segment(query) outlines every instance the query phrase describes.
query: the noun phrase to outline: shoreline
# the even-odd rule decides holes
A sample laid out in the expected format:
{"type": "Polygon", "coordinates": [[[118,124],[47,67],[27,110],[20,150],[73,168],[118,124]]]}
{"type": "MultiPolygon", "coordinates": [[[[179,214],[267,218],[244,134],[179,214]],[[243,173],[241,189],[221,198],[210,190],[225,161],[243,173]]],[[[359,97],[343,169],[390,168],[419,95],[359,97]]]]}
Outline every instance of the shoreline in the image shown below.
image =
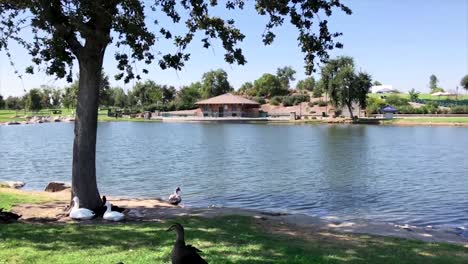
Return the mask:
{"type": "MultiPolygon", "coordinates": [[[[279,226],[299,234],[303,232],[312,234],[327,232],[335,234],[342,234],[365,235],[411,239],[427,242],[439,242],[463,245],[468,248],[468,233],[467,229],[429,227],[420,227],[404,225],[398,225],[391,223],[366,220],[341,221],[334,217],[321,217],[298,214],[280,213],[240,208],[224,207],[188,207],[174,206],[158,198],[127,198],[108,196],[108,200],[119,206],[130,209],[126,222],[158,222],[182,217],[213,218],[228,216],[242,216],[256,219],[262,222],[267,229],[279,226]]],[[[35,204],[20,204],[12,206],[12,211],[23,215],[22,220],[27,223],[77,223],[66,216],[66,209],[69,204],[70,190],[52,193],[43,191],[30,191],[0,188],[0,192],[7,192],[15,194],[26,194],[49,199],[47,202],[35,204]]],[[[100,220],[80,222],[92,224],[107,222],[100,220]]]]}
{"type": "MultiPolygon", "coordinates": [[[[262,121],[254,120],[244,121],[240,120],[232,123],[244,124],[262,124],[285,125],[359,125],[382,126],[387,126],[408,127],[412,126],[433,127],[468,127],[468,123],[454,122],[442,122],[420,121],[408,121],[408,117],[404,119],[398,119],[373,122],[349,122],[342,120],[337,121],[335,120],[321,120],[317,119],[311,120],[274,120],[262,121]]],[[[98,120],[98,123],[125,122],[161,123],[166,121],[152,119],[148,120],[142,119],[118,119],[116,120],[98,120]]],[[[9,122],[0,122],[0,126],[34,125],[39,124],[66,123],[73,123],[73,121],[32,123],[25,121],[11,121],[9,122]]],[[[211,123],[228,123],[216,120],[198,121],[176,120],[178,121],[170,121],[165,123],[196,123],[200,124],[211,123]]]]}

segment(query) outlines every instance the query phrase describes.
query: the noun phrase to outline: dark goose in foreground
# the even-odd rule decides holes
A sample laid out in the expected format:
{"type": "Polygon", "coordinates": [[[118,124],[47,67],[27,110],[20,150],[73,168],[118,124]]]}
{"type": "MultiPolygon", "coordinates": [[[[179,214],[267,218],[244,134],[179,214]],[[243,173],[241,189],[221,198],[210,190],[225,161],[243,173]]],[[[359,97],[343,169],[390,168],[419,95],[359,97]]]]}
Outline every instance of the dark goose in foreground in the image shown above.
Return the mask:
{"type": "Polygon", "coordinates": [[[0,208],[0,223],[6,223],[4,224],[12,223],[18,220],[18,219],[22,216],[11,212],[9,212],[3,211],[3,208],[0,208]]]}
{"type": "Polygon", "coordinates": [[[172,264],[208,264],[198,253],[200,250],[190,245],[185,245],[184,233],[184,229],[182,225],[177,223],[170,227],[167,231],[175,231],[177,236],[172,252],[172,264]]]}

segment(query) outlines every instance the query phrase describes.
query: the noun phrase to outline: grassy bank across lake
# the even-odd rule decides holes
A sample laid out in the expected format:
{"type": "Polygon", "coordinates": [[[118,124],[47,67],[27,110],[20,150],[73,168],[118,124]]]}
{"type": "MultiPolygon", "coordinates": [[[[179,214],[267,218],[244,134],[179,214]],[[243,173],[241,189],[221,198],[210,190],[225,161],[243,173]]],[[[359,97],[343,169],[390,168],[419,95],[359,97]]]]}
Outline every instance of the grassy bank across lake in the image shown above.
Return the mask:
{"type": "MultiPolygon", "coordinates": [[[[0,123],[13,122],[17,122],[26,121],[25,116],[51,116],[56,117],[63,116],[68,116],[73,117],[73,110],[69,109],[61,108],[63,109],[57,109],[63,111],[59,114],[53,114],[52,109],[48,110],[42,110],[38,112],[32,112],[21,110],[17,111],[11,110],[0,110],[0,123]]],[[[122,121],[127,122],[131,121],[140,122],[159,122],[159,120],[150,120],[139,118],[121,118],[109,117],[107,114],[107,110],[100,110],[98,113],[98,121],[105,122],[111,122],[122,121]]]]}
{"type": "Polygon", "coordinates": [[[384,120],[384,124],[397,124],[406,125],[404,124],[413,125],[453,125],[468,126],[468,117],[409,117],[407,118],[396,118],[391,120],[385,121],[384,120]]]}
{"type": "MultiPolygon", "coordinates": [[[[169,225],[176,221],[182,223],[186,230],[186,241],[202,250],[204,258],[210,263],[237,263],[241,264],[294,263],[306,264],[313,263],[468,263],[468,248],[462,246],[442,243],[426,243],[412,240],[353,234],[339,234],[321,231],[313,232],[302,230],[296,227],[245,216],[232,215],[212,218],[188,217],[180,217],[176,219],[163,219],[158,222],[144,222],[106,223],[100,220],[86,223],[38,223],[32,222],[4,225],[0,226],[0,263],[170,263],[170,253],[176,234],[165,232],[169,225]]],[[[0,198],[4,198],[6,191],[9,201],[2,200],[1,206],[14,208],[13,203],[32,202],[37,194],[22,193],[20,197],[13,197],[20,192],[12,192],[0,188],[0,198]]]]}

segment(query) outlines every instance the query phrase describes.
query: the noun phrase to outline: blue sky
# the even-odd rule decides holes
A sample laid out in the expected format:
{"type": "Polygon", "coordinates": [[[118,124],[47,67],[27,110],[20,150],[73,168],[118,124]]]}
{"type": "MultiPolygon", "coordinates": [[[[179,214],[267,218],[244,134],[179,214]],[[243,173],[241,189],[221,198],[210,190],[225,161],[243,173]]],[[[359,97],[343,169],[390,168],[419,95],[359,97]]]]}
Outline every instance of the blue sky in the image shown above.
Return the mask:
{"type": "MultiPolygon", "coordinates": [[[[343,55],[354,57],[358,69],[370,73],[374,79],[406,92],[412,88],[424,92],[428,91],[429,75],[434,74],[440,79],[440,86],[448,90],[454,90],[463,76],[468,73],[468,1],[464,0],[441,1],[437,0],[414,0],[410,1],[396,0],[358,0],[345,2],[353,9],[353,15],[347,16],[338,11],[329,19],[331,31],[339,31],[345,34],[338,40],[344,44],[344,48],[331,52],[332,57],[343,55]]],[[[231,84],[237,89],[243,82],[255,80],[264,73],[275,73],[276,68],[289,65],[297,70],[296,80],[305,78],[303,67],[303,56],[297,44],[297,32],[293,26],[286,25],[276,30],[278,36],[272,46],[262,46],[261,37],[267,18],[256,15],[251,5],[242,12],[214,10],[217,15],[234,18],[237,25],[247,37],[241,45],[248,62],[245,66],[231,65],[224,62],[222,48],[219,42],[213,40],[214,48],[203,49],[200,42],[194,41],[189,48],[191,59],[182,71],[167,70],[162,72],[155,63],[149,68],[150,73],[143,78],[153,80],[161,84],[169,84],[178,87],[200,80],[203,73],[212,69],[222,68],[228,73],[231,84]]],[[[33,75],[24,74],[22,81],[16,76],[4,52],[0,52],[0,95],[18,95],[27,90],[44,84],[58,86],[66,85],[65,81],[40,73],[33,75]]],[[[25,51],[13,44],[11,47],[17,69],[22,70],[30,64],[30,58],[25,51]]],[[[117,73],[113,56],[116,50],[114,47],[108,47],[103,68],[111,76],[117,73]]],[[[174,51],[170,43],[160,42],[154,50],[174,51]]],[[[130,88],[134,83],[125,84],[111,79],[112,85],[130,88]]],[[[167,19],[159,18],[162,25],[167,19]]],[[[147,19],[154,19],[154,14],[147,19]]]]}

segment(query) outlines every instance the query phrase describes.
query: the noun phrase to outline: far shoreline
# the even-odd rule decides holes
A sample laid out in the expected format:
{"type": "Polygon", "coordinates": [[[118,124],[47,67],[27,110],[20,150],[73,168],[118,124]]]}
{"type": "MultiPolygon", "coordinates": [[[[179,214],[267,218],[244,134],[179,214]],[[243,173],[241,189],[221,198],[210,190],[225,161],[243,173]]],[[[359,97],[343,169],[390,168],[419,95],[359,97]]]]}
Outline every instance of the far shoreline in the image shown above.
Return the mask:
{"type": "MultiPolygon", "coordinates": [[[[164,118],[151,119],[137,118],[110,118],[106,116],[105,118],[99,118],[98,122],[108,123],[113,122],[129,122],[162,123],[208,123],[212,124],[214,123],[221,124],[226,123],[249,124],[283,124],[298,125],[307,124],[350,125],[366,125],[389,126],[435,126],[439,127],[443,126],[448,127],[468,127],[468,117],[463,116],[459,117],[427,117],[423,116],[407,117],[402,118],[398,117],[391,119],[360,118],[353,122],[350,118],[335,118],[299,119],[295,120],[281,119],[261,119],[257,120],[253,119],[239,120],[233,119],[225,120],[221,119],[193,120],[189,118],[169,118],[165,121],[164,118]]],[[[41,120],[40,122],[28,121],[18,118],[11,118],[6,121],[0,122],[0,126],[28,125],[31,124],[58,123],[74,123],[74,119],[70,118],[65,118],[50,120],[41,120]]]]}

